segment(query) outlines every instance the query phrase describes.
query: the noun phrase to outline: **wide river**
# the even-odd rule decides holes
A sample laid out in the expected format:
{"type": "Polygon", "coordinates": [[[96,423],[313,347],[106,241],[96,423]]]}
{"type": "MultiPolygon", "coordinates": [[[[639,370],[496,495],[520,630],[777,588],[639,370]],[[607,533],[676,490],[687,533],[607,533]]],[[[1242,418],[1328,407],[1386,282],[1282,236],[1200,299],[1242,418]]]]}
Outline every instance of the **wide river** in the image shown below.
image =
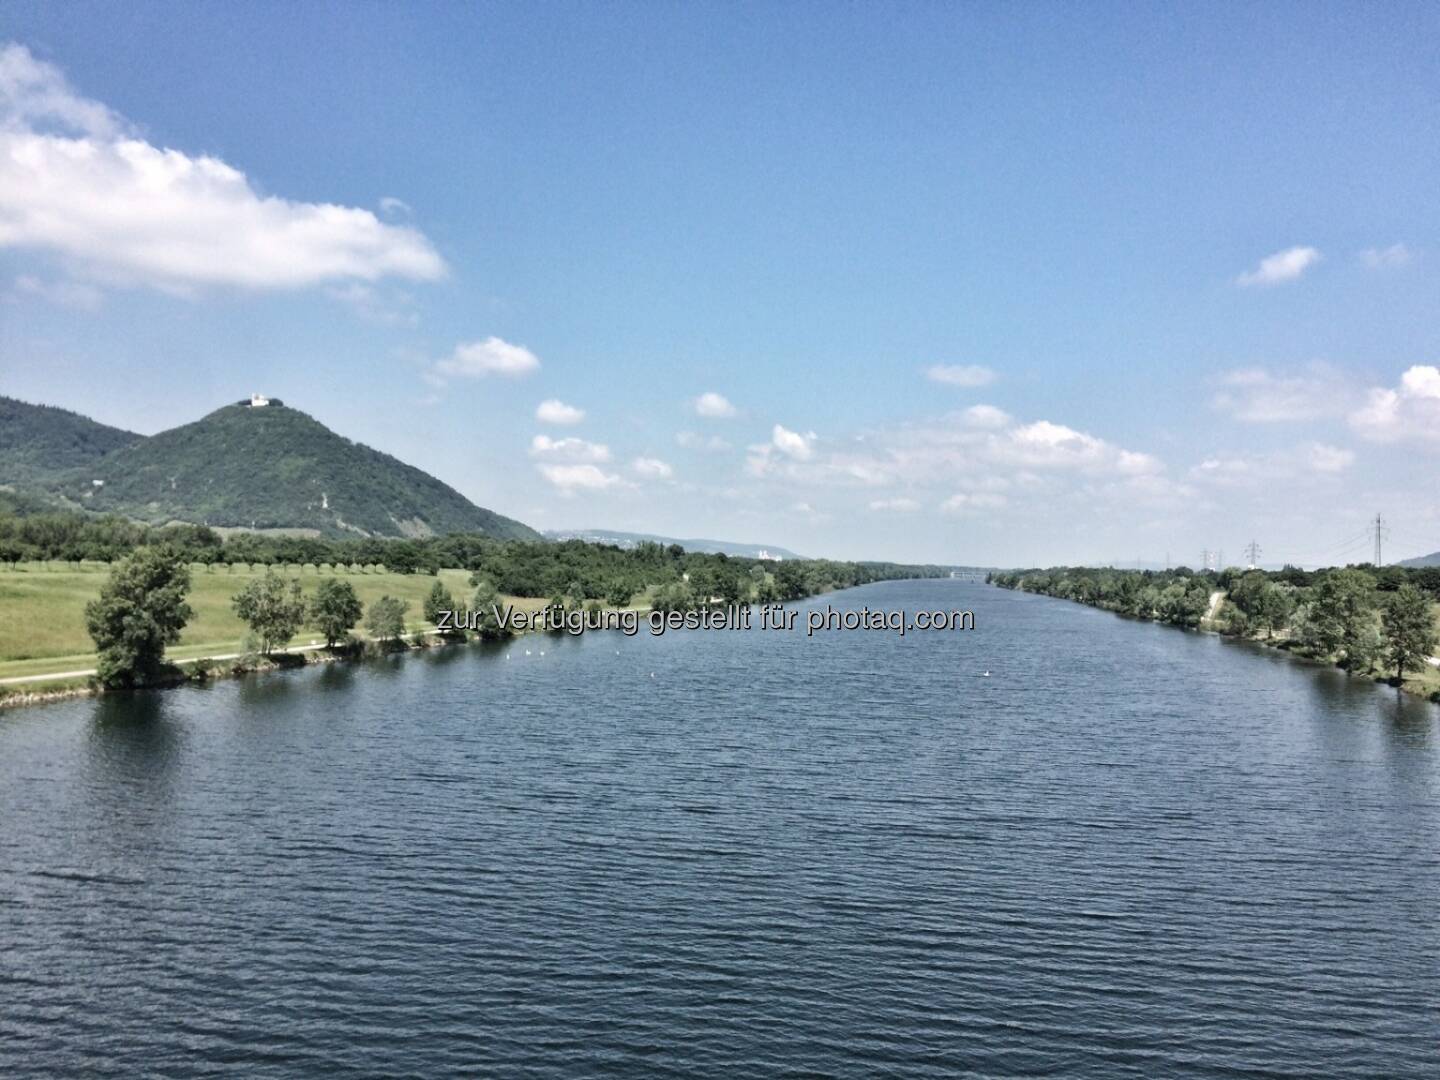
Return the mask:
{"type": "Polygon", "coordinates": [[[937,581],[876,584],[802,604],[892,609],[972,608],[977,629],[952,633],[718,631],[525,639],[506,648],[454,648],[121,698],[0,712],[0,1076],[112,1076],[755,1076],[1440,1077],[1440,709],[1251,647],[982,585],[937,581]]]}

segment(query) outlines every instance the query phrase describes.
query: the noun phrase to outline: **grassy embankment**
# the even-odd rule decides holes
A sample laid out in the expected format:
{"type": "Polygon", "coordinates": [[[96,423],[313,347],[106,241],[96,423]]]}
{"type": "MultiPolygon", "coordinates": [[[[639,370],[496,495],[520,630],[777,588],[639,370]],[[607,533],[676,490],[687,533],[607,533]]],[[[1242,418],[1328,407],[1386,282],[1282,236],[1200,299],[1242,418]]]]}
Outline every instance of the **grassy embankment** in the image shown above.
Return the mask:
{"type": "MultiPolygon", "coordinates": [[[[85,628],[84,605],[97,595],[110,570],[109,564],[23,563],[16,569],[0,569],[0,679],[87,670],[95,667],[93,644],[85,628]]],[[[243,653],[247,628],[234,612],[230,600],[250,579],[264,575],[262,569],[192,567],[192,586],[187,599],[194,612],[178,643],[166,652],[176,662],[243,653]]],[[[407,630],[415,633],[429,628],[422,615],[423,601],[437,579],[426,575],[401,575],[377,570],[372,572],[317,571],[312,565],[302,572],[288,571],[283,576],[298,578],[309,594],[322,576],[338,576],[352,583],[365,606],[386,594],[408,601],[407,630]]],[[[444,570],[438,575],[460,606],[466,604],[472,592],[467,570],[444,570]]],[[[33,694],[86,685],[85,677],[10,684],[33,694]]],[[[503,597],[518,609],[535,610],[545,605],[542,599],[503,597]]],[[[291,642],[292,647],[305,646],[319,639],[308,625],[291,642]]]]}

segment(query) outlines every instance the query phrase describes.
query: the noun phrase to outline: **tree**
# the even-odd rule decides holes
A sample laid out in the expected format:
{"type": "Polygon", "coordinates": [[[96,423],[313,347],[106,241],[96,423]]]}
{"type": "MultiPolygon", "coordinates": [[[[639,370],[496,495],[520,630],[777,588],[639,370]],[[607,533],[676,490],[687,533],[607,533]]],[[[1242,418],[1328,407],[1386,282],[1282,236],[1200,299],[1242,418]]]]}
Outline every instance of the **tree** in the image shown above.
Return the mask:
{"type": "Polygon", "coordinates": [[[481,638],[487,640],[498,640],[510,636],[510,630],[501,624],[497,612],[500,601],[500,596],[497,590],[488,580],[480,579],[475,581],[476,589],[472,601],[472,609],[477,630],[481,638]]]}
{"type": "Polygon", "coordinates": [[[165,646],[178,642],[180,633],[193,612],[184,599],[190,585],[190,570],[181,557],[171,550],[141,547],[114,565],[97,599],[85,604],[86,625],[98,651],[97,677],[107,687],[132,687],[150,682],[163,670],[165,646]]]}
{"type": "Polygon", "coordinates": [[[1257,624],[1265,629],[1268,637],[1272,638],[1275,632],[1287,627],[1295,609],[1294,593],[1290,588],[1270,582],[1262,593],[1259,600],[1256,618],[1257,624]]]}
{"type": "Polygon", "coordinates": [[[247,623],[258,642],[262,655],[269,656],[278,648],[283,648],[299,630],[306,616],[306,604],[298,581],[289,581],[273,571],[268,570],[263,577],[250,582],[232,598],[232,606],[241,619],[247,623]]]}
{"type": "MultiPolygon", "coordinates": [[[[424,619],[431,624],[438,624],[441,618],[441,612],[451,612],[453,618],[456,613],[453,595],[445,587],[441,581],[437,579],[433,584],[424,602],[422,610],[424,619]]],[[[453,628],[445,633],[452,634],[458,633],[463,637],[463,630],[457,631],[453,628]]]]}
{"type": "Polygon", "coordinates": [[[1328,572],[1314,587],[1309,618],[1308,631],[1317,650],[1328,655],[1339,655],[1341,667],[1351,671],[1364,667],[1373,659],[1376,643],[1374,628],[1374,579],[1367,573],[1352,568],[1328,572]]]}
{"type": "Polygon", "coordinates": [[[351,583],[335,578],[326,578],[319,583],[310,605],[310,617],[312,622],[325,638],[327,646],[333,648],[337,642],[347,637],[349,633],[360,621],[363,607],[351,583]]]}
{"type": "Polygon", "coordinates": [[[388,595],[384,595],[371,604],[366,619],[366,626],[371,636],[382,642],[398,642],[405,633],[405,616],[408,609],[408,603],[388,595]]]}
{"type": "Polygon", "coordinates": [[[1389,595],[1383,609],[1382,624],[1386,655],[1394,666],[1397,680],[1403,679],[1405,671],[1422,665],[1437,649],[1437,635],[1434,615],[1427,595],[1412,584],[1404,584],[1389,595]]]}

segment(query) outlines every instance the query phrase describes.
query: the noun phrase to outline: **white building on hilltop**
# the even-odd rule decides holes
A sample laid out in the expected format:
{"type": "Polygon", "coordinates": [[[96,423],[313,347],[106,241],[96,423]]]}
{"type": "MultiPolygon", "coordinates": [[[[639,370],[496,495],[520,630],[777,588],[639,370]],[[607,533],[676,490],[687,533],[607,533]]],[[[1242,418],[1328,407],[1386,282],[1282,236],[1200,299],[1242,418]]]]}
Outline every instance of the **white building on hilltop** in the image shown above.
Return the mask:
{"type": "Polygon", "coordinates": [[[249,407],[253,408],[264,407],[270,405],[270,399],[260,394],[252,394],[249,403],[249,407]]]}

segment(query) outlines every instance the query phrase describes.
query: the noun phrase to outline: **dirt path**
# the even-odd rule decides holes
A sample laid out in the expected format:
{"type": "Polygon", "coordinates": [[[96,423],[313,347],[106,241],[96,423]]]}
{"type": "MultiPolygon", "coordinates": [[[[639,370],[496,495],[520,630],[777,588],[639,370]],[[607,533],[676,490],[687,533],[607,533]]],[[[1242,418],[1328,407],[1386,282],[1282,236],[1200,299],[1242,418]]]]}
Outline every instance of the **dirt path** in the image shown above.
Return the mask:
{"type": "MultiPolygon", "coordinates": [[[[89,677],[96,674],[96,669],[89,669],[0,678],[0,685],[13,685],[89,677]]],[[[296,655],[323,649],[325,645],[314,644],[290,647],[278,651],[278,654],[296,655]]],[[[243,651],[209,656],[205,659],[216,661],[237,659],[245,655],[243,651]]],[[[401,635],[402,639],[409,640],[435,631],[431,628],[401,635]]],[[[376,640],[371,638],[361,638],[365,641],[376,640]]],[[[190,661],[178,661],[183,664],[190,661]]]]}

